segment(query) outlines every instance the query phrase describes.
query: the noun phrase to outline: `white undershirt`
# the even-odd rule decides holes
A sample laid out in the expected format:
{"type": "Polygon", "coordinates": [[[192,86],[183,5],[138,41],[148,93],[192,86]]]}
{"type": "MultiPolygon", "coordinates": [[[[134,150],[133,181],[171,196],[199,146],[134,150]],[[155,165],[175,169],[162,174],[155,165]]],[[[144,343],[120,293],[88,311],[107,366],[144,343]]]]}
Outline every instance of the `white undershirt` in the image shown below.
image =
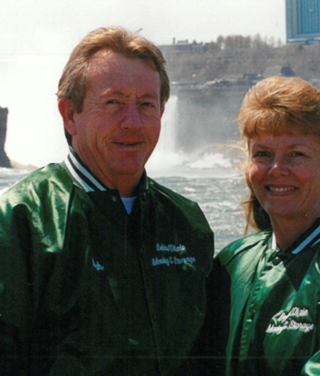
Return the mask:
{"type": "Polygon", "coordinates": [[[136,198],[136,195],[135,197],[125,198],[121,197],[121,199],[125,207],[128,214],[131,214],[132,208],[136,198]]]}

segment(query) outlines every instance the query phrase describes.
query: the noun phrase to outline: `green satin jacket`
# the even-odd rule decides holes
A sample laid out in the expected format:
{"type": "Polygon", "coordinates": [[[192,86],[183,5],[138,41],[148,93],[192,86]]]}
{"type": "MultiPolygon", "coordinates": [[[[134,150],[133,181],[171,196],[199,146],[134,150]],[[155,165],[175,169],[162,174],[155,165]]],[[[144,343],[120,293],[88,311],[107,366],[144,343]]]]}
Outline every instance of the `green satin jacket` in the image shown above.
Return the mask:
{"type": "Polygon", "coordinates": [[[64,164],[52,164],[31,174],[3,195],[0,202],[0,375],[34,376],[157,375],[195,375],[206,374],[208,367],[201,364],[200,358],[211,354],[212,333],[204,325],[211,287],[206,286],[212,265],[213,249],[213,235],[199,206],[144,176],[131,215],[127,214],[117,191],[97,192],[85,192],[69,174],[64,164]],[[203,346],[196,346],[197,339],[203,346]],[[201,338],[204,328],[207,333],[201,338]]]}
{"type": "MultiPolygon", "coordinates": [[[[298,375],[320,376],[320,225],[319,220],[285,252],[273,248],[271,232],[266,231],[240,239],[221,251],[214,262],[216,278],[221,280],[217,292],[219,302],[220,342],[222,348],[227,343],[226,358],[226,371],[220,374],[233,375],[293,376],[298,375]]],[[[225,351],[221,348],[221,357],[225,351]]]]}

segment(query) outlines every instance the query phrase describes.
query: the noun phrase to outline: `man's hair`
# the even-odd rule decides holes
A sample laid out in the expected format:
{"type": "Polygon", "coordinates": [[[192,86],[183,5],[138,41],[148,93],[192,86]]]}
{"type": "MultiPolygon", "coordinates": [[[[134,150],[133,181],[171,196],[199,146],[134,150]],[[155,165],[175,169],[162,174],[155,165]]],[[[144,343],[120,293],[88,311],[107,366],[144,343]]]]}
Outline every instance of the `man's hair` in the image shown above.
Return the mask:
{"type": "MultiPolygon", "coordinates": [[[[267,133],[273,135],[288,134],[294,134],[297,130],[305,134],[311,134],[320,140],[320,92],[309,83],[297,77],[292,78],[280,77],[275,76],[261,81],[251,88],[246,95],[243,101],[242,106],[238,114],[241,138],[247,142],[247,153],[250,140],[261,133],[267,133]]],[[[246,212],[247,230],[249,225],[258,230],[270,228],[271,224],[269,216],[261,206],[254,193],[248,174],[248,160],[242,164],[242,168],[245,174],[247,185],[249,189],[249,196],[247,200],[242,203],[246,212]]]]}
{"type": "MultiPolygon", "coordinates": [[[[122,27],[111,27],[109,28],[100,28],[93,31],[83,38],[73,51],[65,67],[61,78],[59,82],[59,86],[57,94],[58,99],[70,99],[77,113],[81,113],[89,74],[89,66],[91,58],[100,50],[107,50],[118,53],[130,58],[137,58],[153,62],[154,65],[160,76],[160,96],[161,108],[169,98],[170,92],[169,79],[165,67],[165,60],[161,51],[153,44],[143,37],[140,36],[136,33],[130,33],[122,27]]],[[[66,136],[70,145],[71,137],[65,129],[66,136]]]]}

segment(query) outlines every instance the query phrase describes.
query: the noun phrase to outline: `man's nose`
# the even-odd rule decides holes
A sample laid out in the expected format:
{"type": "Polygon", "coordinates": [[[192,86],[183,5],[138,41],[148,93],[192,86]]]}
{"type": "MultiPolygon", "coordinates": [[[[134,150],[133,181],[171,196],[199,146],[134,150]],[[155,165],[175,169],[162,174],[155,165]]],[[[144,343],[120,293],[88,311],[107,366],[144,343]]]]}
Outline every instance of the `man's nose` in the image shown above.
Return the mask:
{"type": "Polygon", "coordinates": [[[130,103],[126,104],[123,110],[122,116],[121,123],[120,125],[122,129],[138,129],[142,127],[142,125],[141,114],[139,110],[139,106],[135,103],[130,103]]]}

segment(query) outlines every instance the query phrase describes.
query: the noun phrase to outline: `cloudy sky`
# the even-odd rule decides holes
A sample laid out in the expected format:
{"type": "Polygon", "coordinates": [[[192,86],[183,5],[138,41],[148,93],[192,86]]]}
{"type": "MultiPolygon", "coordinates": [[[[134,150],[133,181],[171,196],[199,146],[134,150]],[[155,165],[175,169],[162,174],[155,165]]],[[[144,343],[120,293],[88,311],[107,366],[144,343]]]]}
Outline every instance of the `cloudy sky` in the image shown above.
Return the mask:
{"type": "Polygon", "coordinates": [[[0,107],[9,107],[8,134],[6,149],[10,158],[19,162],[39,165],[53,161],[59,161],[65,153],[65,148],[61,121],[57,111],[55,94],[62,69],[71,51],[84,35],[99,26],[121,25],[132,31],[142,29],[141,34],[157,44],[171,44],[173,39],[206,42],[214,41],[220,35],[255,35],[259,33],[262,37],[281,39],[285,43],[285,0],[112,0],[0,0],[0,107]]]}
{"type": "Polygon", "coordinates": [[[124,26],[132,30],[143,29],[143,34],[158,44],[166,44],[171,43],[173,37],[207,42],[215,39],[219,34],[226,35],[236,34],[253,35],[260,33],[262,37],[269,36],[280,37],[284,42],[285,36],[285,0],[137,0],[4,0],[0,0],[1,11],[0,20],[0,53],[32,53],[37,54],[50,53],[69,53],[74,44],[86,33],[99,26],[118,25],[124,26]]]}

